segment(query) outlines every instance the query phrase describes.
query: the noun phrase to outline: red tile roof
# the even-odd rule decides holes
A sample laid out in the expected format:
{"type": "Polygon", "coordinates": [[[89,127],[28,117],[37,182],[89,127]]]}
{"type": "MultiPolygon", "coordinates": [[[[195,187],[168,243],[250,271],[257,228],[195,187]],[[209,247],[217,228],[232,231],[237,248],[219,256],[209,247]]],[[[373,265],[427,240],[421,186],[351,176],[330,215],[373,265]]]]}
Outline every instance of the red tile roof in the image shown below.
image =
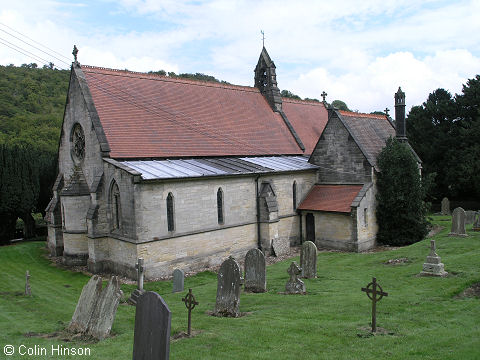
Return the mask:
{"type": "Polygon", "coordinates": [[[311,190],[306,197],[298,207],[299,210],[305,210],[324,211],[335,212],[350,213],[351,209],[351,204],[362,188],[362,185],[315,185],[311,190]]]}
{"type": "Polygon", "coordinates": [[[288,98],[282,98],[282,107],[284,112],[305,146],[305,154],[310,155],[313,151],[328,120],[328,113],[323,103],[321,102],[296,100],[288,98]]]}
{"type": "Polygon", "coordinates": [[[83,71],[105,134],[111,149],[110,156],[114,158],[146,158],[211,156],[274,155],[303,154],[279,113],[273,112],[266,100],[256,88],[181,79],[174,79],[157,75],[82,66],[83,71]]]}

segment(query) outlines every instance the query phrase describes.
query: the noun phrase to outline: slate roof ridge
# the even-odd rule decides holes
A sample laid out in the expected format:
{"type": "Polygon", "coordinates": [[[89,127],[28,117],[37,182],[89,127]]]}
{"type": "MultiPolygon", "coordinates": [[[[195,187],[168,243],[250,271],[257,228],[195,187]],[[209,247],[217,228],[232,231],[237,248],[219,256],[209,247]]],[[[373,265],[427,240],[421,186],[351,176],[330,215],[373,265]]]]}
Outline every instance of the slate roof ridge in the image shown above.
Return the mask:
{"type": "Polygon", "coordinates": [[[341,110],[337,110],[341,115],[351,117],[359,117],[366,118],[383,120],[387,120],[387,115],[371,114],[356,112],[341,110]]]}
{"type": "Polygon", "coordinates": [[[227,84],[219,82],[208,81],[195,79],[189,79],[178,77],[171,77],[157,74],[141,72],[137,72],[129,70],[124,70],[102,67],[87,65],[81,65],[82,70],[86,72],[95,73],[106,75],[121,76],[151,80],[171,82],[183,84],[187,84],[199,86],[222,88],[230,90],[253,92],[261,93],[256,87],[241,85],[227,84]]]}

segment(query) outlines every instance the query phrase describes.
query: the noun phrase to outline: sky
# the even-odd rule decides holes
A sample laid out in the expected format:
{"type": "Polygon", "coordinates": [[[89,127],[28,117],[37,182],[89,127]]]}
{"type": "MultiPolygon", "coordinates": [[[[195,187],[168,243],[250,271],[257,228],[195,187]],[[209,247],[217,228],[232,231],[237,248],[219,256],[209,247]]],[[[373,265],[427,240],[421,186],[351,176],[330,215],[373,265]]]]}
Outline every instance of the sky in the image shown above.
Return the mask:
{"type": "Polygon", "coordinates": [[[413,106],[422,104],[435,89],[444,88],[452,94],[460,93],[467,80],[480,73],[480,0],[451,1],[387,0],[274,0],[241,1],[237,0],[21,0],[0,0],[0,65],[31,63],[43,64],[52,62],[60,68],[69,68],[74,44],[79,48],[78,60],[81,64],[144,72],[162,70],[180,73],[204,73],[237,85],[253,86],[255,67],[262,48],[262,29],[265,35],[265,46],[276,67],[278,86],[302,97],[321,99],[321,92],[326,91],[328,103],[339,98],[353,110],[368,113],[394,107],[394,94],[400,85],[406,96],[407,111],[413,106]]]}

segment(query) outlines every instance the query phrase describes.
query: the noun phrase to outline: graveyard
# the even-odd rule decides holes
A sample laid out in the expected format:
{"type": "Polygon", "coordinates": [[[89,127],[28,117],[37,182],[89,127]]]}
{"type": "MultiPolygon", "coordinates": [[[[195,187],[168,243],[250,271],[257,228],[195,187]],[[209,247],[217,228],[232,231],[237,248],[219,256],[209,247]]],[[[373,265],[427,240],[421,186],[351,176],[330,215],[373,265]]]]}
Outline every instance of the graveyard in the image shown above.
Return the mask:
{"type": "MultiPolygon", "coordinates": [[[[480,313],[480,293],[467,289],[480,282],[480,232],[474,231],[471,222],[466,227],[467,236],[449,236],[453,218],[448,215],[435,215],[432,222],[440,231],[434,235],[410,246],[359,253],[319,250],[316,259],[317,273],[302,278],[306,293],[286,294],[285,290],[292,261],[299,265],[304,261],[298,256],[266,267],[266,290],[245,291],[243,285],[240,290],[239,317],[212,316],[216,309],[217,274],[211,270],[184,278],[184,291],[172,292],[172,280],[144,282],[144,290],[157,292],[169,307],[171,314],[170,359],[177,359],[380,359],[479,359],[480,355],[478,317],[480,313]],[[373,278],[387,295],[376,304],[376,334],[370,332],[372,303],[364,290],[373,278]],[[197,303],[191,313],[192,337],[186,336],[188,314],[185,298],[191,288],[197,303]],[[441,276],[419,276],[434,261],[441,265],[441,276]]],[[[100,341],[81,334],[67,333],[83,288],[91,280],[89,275],[53,265],[46,255],[45,242],[28,242],[4,247],[0,253],[0,344],[31,349],[58,347],[90,350],[89,359],[132,359],[134,343],[141,334],[134,335],[136,308],[127,301],[138,286],[132,282],[125,284],[120,279],[122,294],[110,334],[100,341]],[[25,295],[27,270],[29,295],[25,295]]],[[[78,355],[52,355],[48,349],[47,354],[38,357],[15,354],[8,359],[76,359],[78,355]]],[[[109,278],[102,276],[105,290],[109,278]]]]}

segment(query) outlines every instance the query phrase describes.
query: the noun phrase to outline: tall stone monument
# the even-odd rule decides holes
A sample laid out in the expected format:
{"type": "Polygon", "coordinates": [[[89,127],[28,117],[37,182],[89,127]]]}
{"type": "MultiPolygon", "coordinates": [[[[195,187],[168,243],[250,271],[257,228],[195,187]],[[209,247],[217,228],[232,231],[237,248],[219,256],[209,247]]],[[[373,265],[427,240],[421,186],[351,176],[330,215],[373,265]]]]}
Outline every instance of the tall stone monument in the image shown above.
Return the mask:
{"type": "Polygon", "coordinates": [[[317,248],[315,244],[310,241],[305,241],[301,248],[300,259],[300,266],[302,270],[302,278],[317,278],[317,248]]]}
{"type": "Polygon", "coordinates": [[[171,313],[163,298],[155,292],[144,292],[138,299],[136,307],[134,336],[133,357],[134,360],[160,360],[169,359],[171,323],[171,313]]]}
{"type": "Polygon", "coordinates": [[[138,258],[137,263],[136,262],[135,267],[137,271],[137,289],[134,290],[128,300],[129,304],[136,305],[138,299],[145,291],[143,287],[144,285],[144,270],[145,272],[144,263],[144,259],[142,258],[138,258]]]}
{"type": "Polygon", "coordinates": [[[452,224],[451,231],[448,236],[459,236],[466,237],[467,235],[465,227],[465,219],[466,215],[464,209],[460,207],[459,207],[455,209],[454,210],[452,214],[452,224]]]}
{"type": "Polygon", "coordinates": [[[448,198],[446,197],[444,197],[441,202],[441,214],[444,215],[449,215],[451,214],[450,209],[450,203],[448,198]]]}
{"type": "Polygon", "coordinates": [[[431,242],[430,253],[427,257],[426,261],[423,265],[423,271],[419,274],[422,276],[432,276],[443,277],[449,275],[444,269],[444,265],[441,261],[440,257],[437,255],[436,250],[435,240],[432,239],[431,242]]]}
{"type": "Polygon", "coordinates": [[[231,256],[221,264],[217,277],[218,280],[217,285],[217,290],[215,311],[215,315],[229,317],[238,317],[239,315],[240,292],[241,286],[241,278],[240,267],[234,258],[231,256]]]}
{"type": "Polygon", "coordinates": [[[248,251],[245,258],[245,290],[250,292],[259,293],[266,292],[266,266],[265,257],[261,250],[255,248],[248,251]]]}

